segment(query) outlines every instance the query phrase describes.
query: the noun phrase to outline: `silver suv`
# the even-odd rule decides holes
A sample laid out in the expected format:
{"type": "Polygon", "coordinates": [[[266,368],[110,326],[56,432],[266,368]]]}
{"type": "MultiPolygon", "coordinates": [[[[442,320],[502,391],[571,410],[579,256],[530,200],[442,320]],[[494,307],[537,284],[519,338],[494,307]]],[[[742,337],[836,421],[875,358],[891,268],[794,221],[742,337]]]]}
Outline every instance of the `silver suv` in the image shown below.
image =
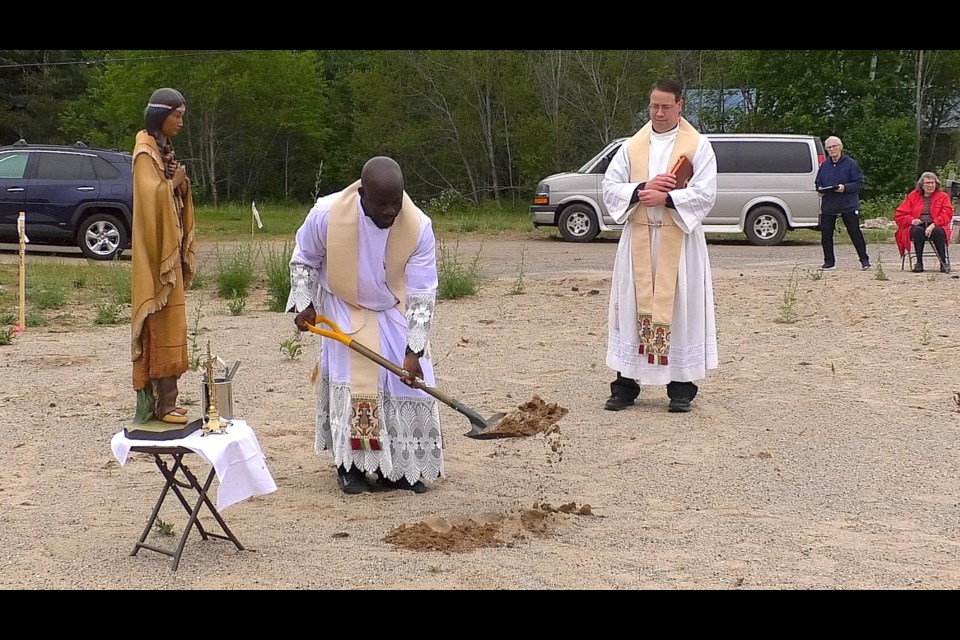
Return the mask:
{"type": "MultiPolygon", "coordinates": [[[[768,134],[711,134],[706,134],[716,152],[718,171],[716,204],[703,222],[705,233],[744,234],[753,245],[774,245],[781,242],[788,230],[818,227],[820,199],[815,189],[816,172],[826,156],[821,140],[815,136],[768,134]]],[[[603,203],[601,183],[609,163],[627,138],[620,138],[613,141],[576,171],[551,175],[539,183],[530,208],[530,219],[535,227],[556,226],[564,239],[573,242],[589,242],[603,231],[619,231],[624,227],[614,222],[603,203]]]]}

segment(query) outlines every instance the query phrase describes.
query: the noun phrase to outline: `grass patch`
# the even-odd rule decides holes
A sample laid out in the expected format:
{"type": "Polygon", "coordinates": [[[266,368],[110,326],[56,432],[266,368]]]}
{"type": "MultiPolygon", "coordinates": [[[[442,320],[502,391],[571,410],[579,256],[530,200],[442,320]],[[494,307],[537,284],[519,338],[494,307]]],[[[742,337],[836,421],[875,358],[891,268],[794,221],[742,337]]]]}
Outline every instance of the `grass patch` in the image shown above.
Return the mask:
{"type": "Polygon", "coordinates": [[[96,315],[93,322],[98,325],[114,325],[120,322],[123,306],[115,302],[99,303],[95,307],[96,315]]]}
{"type": "Polygon", "coordinates": [[[481,284],[481,279],[479,263],[482,247],[482,243],[473,259],[467,263],[461,262],[458,254],[459,244],[455,245],[452,252],[442,240],[439,243],[440,253],[438,261],[438,276],[439,280],[438,293],[438,299],[443,300],[456,299],[473,295],[479,291],[481,284]]]}
{"type": "Polygon", "coordinates": [[[52,282],[42,282],[35,284],[27,285],[26,290],[26,301],[39,310],[56,309],[62,308],[66,302],[66,290],[60,283],[52,282]]]}
{"type": "MultiPolygon", "coordinates": [[[[274,203],[257,201],[257,205],[264,227],[251,233],[252,210],[249,203],[226,204],[215,207],[208,205],[195,207],[199,243],[227,241],[292,239],[314,203],[274,203]]],[[[457,196],[445,194],[425,202],[415,201],[432,220],[436,233],[494,233],[510,231],[529,231],[533,228],[529,218],[529,208],[527,202],[501,205],[490,203],[476,206],[457,196]]]]}
{"type": "Polygon", "coordinates": [[[256,229],[251,235],[253,217],[250,203],[225,204],[215,207],[208,205],[195,207],[199,242],[220,240],[227,241],[248,240],[252,238],[263,238],[294,237],[313,204],[289,203],[284,204],[258,201],[257,206],[264,229],[256,229]]]}
{"type": "Polygon", "coordinates": [[[216,275],[217,291],[220,297],[229,299],[248,296],[250,286],[254,278],[254,267],[255,259],[253,247],[249,244],[240,244],[232,256],[226,257],[221,254],[219,247],[216,248],[218,270],[216,275]]]}
{"type": "Polygon", "coordinates": [[[234,292],[234,295],[229,299],[227,303],[230,315],[234,316],[238,316],[242,315],[246,307],[247,301],[247,297],[234,292]]]}
{"type": "Polygon", "coordinates": [[[797,271],[799,267],[795,266],[791,272],[783,294],[780,309],[780,315],[776,322],[787,324],[792,324],[797,322],[799,318],[797,307],[797,293],[799,284],[797,271]]]}
{"type": "Polygon", "coordinates": [[[267,280],[267,290],[270,298],[269,307],[270,311],[282,313],[286,311],[286,305],[290,291],[290,270],[289,263],[292,256],[293,246],[291,242],[285,242],[282,251],[269,246],[264,253],[264,269],[267,280]]]}
{"type": "Polygon", "coordinates": [[[434,213],[425,208],[425,212],[432,217],[435,232],[439,234],[460,233],[476,233],[493,234],[502,232],[521,231],[529,231],[533,228],[529,218],[529,208],[525,205],[499,206],[492,202],[479,207],[467,205],[459,205],[434,213]]]}

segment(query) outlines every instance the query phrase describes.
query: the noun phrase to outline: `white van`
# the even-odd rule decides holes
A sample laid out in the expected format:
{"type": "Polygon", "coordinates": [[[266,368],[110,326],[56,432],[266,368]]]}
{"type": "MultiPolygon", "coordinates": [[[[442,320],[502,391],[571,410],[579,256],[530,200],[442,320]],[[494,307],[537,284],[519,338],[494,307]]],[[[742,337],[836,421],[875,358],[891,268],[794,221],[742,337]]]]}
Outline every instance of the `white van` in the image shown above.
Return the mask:
{"type": "MultiPolygon", "coordinates": [[[[768,134],[726,134],[708,133],[708,137],[716,154],[718,171],[716,204],[703,222],[705,233],[744,234],[752,244],[768,246],[780,243],[788,230],[818,227],[820,199],[815,189],[815,178],[820,165],[826,158],[821,140],[815,136],[768,134]]],[[[573,242],[590,242],[602,231],[620,231],[624,226],[614,223],[602,201],[602,179],[610,161],[627,138],[616,139],[576,171],[551,175],[539,183],[530,208],[530,217],[534,227],[557,226],[563,239],[573,242]]]]}

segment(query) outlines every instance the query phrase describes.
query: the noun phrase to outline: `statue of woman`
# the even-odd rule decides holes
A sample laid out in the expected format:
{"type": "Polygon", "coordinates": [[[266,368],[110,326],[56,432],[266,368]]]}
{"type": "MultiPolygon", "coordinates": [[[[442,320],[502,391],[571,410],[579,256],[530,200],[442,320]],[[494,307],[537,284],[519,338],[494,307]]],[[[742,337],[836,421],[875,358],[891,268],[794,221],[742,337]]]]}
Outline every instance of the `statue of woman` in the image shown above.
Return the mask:
{"type": "Polygon", "coordinates": [[[179,377],[188,370],[187,330],[185,295],[195,273],[196,253],[194,213],[190,182],[183,164],[177,162],[171,140],[183,127],[186,106],[182,93],[170,88],[160,88],[152,94],[144,111],[145,128],[137,134],[133,154],[134,207],[131,239],[132,283],[131,346],[133,365],[133,385],[137,395],[136,423],[156,419],[175,426],[188,424],[187,410],[177,405],[179,377]]]}

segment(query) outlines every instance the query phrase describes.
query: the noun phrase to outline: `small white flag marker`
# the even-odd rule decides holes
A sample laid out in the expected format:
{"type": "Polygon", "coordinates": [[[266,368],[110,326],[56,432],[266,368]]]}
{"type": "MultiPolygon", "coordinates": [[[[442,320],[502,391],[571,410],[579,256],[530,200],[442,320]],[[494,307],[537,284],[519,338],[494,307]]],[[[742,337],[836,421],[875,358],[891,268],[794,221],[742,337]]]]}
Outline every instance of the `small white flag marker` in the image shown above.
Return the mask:
{"type": "Polygon", "coordinates": [[[259,213],[259,212],[256,206],[255,201],[252,201],[252,213],[255,220],[258,228],[262,230],[263,226],[259,213]]]}

